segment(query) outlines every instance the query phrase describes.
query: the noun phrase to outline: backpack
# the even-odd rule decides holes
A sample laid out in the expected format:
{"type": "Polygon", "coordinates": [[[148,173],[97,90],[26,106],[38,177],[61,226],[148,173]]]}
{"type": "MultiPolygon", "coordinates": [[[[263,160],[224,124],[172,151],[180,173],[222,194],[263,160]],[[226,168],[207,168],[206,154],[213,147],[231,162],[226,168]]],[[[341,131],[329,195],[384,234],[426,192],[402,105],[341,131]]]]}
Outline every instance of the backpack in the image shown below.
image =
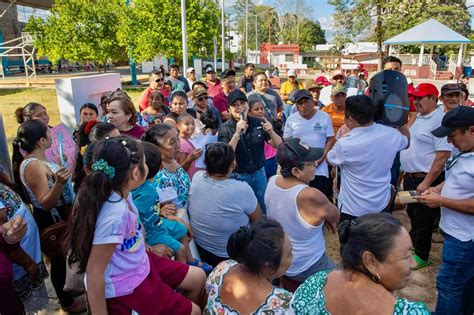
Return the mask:
{"type": "Polygon", "coordinates": [[[375,74],[371,79],[369,85],[368,93],[373,102],[375,109],[375,114],[374,121],[388,126],[397,127],[404,125],[407,122],[409,110],[408,86],[406,78],[403,74],[397,71],[389,70],[385,70],[375,74]]]}

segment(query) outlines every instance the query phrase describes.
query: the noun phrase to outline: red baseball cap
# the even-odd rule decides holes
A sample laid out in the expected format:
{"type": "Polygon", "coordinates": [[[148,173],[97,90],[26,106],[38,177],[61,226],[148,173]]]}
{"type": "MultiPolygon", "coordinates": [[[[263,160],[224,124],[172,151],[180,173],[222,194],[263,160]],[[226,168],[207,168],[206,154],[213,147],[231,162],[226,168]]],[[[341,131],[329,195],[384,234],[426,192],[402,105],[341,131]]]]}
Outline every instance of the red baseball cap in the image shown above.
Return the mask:
{"type": "Polygon", "coordinates": [[[320,76],[314,79],[316,80],[314,82],[318,85],[326,86],[331,85],[330,81],[324,76],[320,76]]]}
{"type": "Polygon", "coordinates": [[[439,96],[439,92],[435,85],[428,83],[420,83],[412,92],[411,90],[411,95],[413,95],[415,97],[423,97],[431,95],[438,97],[439,96]]]}

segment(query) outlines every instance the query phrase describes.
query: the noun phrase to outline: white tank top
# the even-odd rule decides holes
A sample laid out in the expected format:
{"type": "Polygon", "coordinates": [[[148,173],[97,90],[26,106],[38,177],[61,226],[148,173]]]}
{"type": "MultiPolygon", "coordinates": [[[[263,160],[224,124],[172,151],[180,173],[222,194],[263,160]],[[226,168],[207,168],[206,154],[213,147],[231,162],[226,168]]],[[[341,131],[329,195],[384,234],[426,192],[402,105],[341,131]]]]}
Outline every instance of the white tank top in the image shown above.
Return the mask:
{"type": "Polygon", "coordinates": [[[318,226],[314,226],[306,222],[300,214],[297,205],[297,198],[299,194],[304,188],[309,187],[305,184],[299,184],[289,189],[285,189],[278,187],[275,183],[276,178],[281,175],[270,177],[265,194],[265,202],[267,209],[267,217],[276,220],[282,225],[290,240],[292,245],[293,260],[291,265],[286,274],[288,276],[295,276],[300,274],[305,271],[319,260],[325,252],[325,242],[323,234],[324,221],[318,226]]]}

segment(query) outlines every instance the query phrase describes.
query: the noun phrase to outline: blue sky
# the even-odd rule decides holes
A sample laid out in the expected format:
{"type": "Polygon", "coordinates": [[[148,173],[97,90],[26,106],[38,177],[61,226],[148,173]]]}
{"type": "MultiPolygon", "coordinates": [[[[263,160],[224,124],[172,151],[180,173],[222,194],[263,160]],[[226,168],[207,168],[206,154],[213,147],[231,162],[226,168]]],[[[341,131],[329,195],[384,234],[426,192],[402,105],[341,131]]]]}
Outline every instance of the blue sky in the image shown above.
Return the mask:
{"type": "MultiPolygon", "coordinates": [[[[326,32],[326,38],[329,42],[332,37],[332,16],[331,16],[334,11],[334,7],[328,4],[326,0],[299,0],[306,6],[312,9],[311,19],[319,21],[322,27],[326,32]]],[[[262,4],[266,5],[275,6],[276,1],[272,0],[248,0],[256,4],[262,4]]],[[[230,7],[234,2],[234,0],[225,0],[225,7],[230,7]]],[[[289,12],[292,11],[291,8],[287,8],[289,12]]],[[[294,8],[292,12],[295,12],[294,8]]],[[[295,3],[297,1],[292,1],[295,3]]]]}
{"type": "MultiPolygon", "coordinates": [[[[311,18],[320,22],[321,26],[326,32],[326,39],[329,43],[333,37],[332,26],[332,15],[334,12],[334,7],[328,4],[326,0],[300,0],[307,6],[312,8],[311,18]]],[[[471,29],[474,29],[474,0],[466,0],[466,4],[468,7],[472,5],[473,7],[469,8],[469,12],[471,15],[471,29]]],[[[263,4],[268,5],[275,6],[275,0],[248,0],[256,4],[263,4]]],[[[226,7],[231,5],[235,0],[224,0],[226,7]]],[[[297,1],[292,1],[295,3],[297,1]]]]}

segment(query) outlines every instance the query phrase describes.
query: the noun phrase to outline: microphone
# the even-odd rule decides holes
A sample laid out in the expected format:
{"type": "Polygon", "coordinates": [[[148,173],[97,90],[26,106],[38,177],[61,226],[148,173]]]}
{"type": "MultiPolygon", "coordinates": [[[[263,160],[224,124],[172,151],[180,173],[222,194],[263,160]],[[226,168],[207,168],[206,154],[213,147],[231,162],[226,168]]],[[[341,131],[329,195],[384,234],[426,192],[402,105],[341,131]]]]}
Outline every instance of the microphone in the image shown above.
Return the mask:
{"type": "MultiPolygon", "coordinates": [[[[243,112],[240,112],[239,114],[240,120],[245,121],[245,116],[243,112]]],[[[240,133],[241,137],[244,132],[244,129],[241,129],[241,135],[240,133]]]]}

